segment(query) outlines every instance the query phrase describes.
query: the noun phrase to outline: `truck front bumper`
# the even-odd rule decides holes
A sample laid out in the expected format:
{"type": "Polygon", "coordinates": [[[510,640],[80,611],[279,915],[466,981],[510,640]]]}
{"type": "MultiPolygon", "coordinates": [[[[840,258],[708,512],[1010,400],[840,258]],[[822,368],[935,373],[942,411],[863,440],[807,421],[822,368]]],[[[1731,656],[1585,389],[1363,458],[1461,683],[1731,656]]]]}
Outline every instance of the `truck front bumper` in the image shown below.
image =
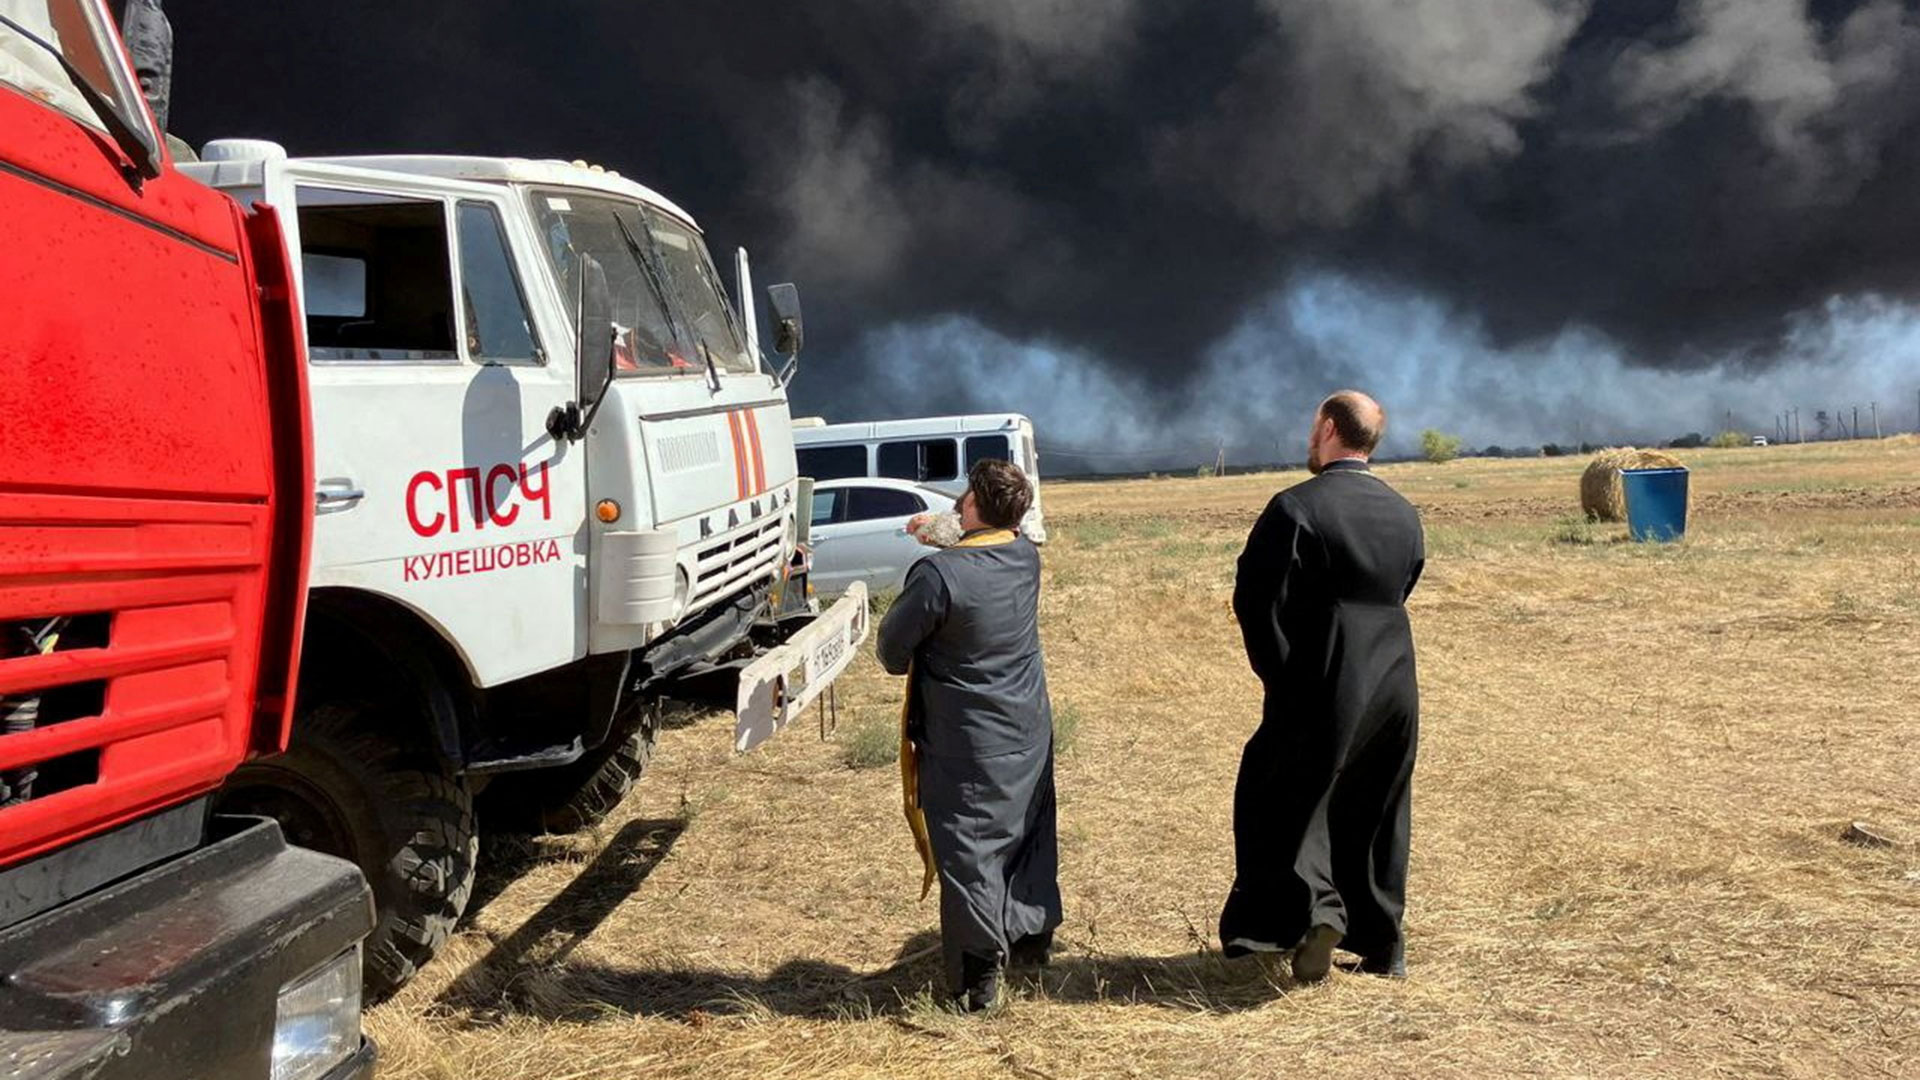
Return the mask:
{"type": "Polygon", "coordinates": [[[740,671],[736,703],[735,751],[743,752],[770,738],[820,696],[852,661],[870,629],[866,585],[856,582],[833,606],[811,618],[782,620],[783,630],[791,633],[740,671]]]}
{"type": "MultiPolygon", "coordinates": [[[[0,1076],[47,1080],[80,1076],[96,1080],[263,1080],[272,1074],[280,994],[289,986],[355,947],[372,927],[371,890],[351,863],[286,845],[275,823],[216,817],[210,843],[0,932],[0,1076]]],[[[358,1036],[351,1049],[323,1073],[324,1080],[347,1080],[373,1075],[373,1044],[358,1036]]]]}

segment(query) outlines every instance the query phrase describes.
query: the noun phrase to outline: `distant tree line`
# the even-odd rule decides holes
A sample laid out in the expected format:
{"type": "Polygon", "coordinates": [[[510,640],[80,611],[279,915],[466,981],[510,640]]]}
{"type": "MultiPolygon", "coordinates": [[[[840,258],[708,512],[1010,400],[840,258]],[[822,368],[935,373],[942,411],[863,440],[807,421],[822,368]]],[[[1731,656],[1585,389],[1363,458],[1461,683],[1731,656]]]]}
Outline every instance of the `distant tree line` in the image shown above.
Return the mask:
{"type": "MultiPolygon", "coordinates": [[[[1538,447],[1507,447],[1497,444],[1491,444],[1477,451],[1458,451],[1468,456],[1500,458],[1556,457],[1593,454],[1604,447],[1598,444],[1584,442],[1576,444],[1547,443],[1538,447]]],[[[1705,447],[1730,448],[1749,446],[1753,438],[1745,432],[1728,430],[1709,436],[1696,432],[1691,432],[1658,444],[1663,448],[1694,449],[1705,447]]],[[[1433,456],[1433,446],[1423,432],[1423,451],[1429,461],[1447,460],[1433,456]]]]}
{"type": "Polygon", "coordinates": [[[1538,447],[1521,447],[1507,448],[1497,444],[1487,446],[1477,452],[1477,456],[1492,458],[1557,457],[1581,454],[1590,454],[1601,448],[1592,443],[1567,444],[1548,443],[1538,447]]]}

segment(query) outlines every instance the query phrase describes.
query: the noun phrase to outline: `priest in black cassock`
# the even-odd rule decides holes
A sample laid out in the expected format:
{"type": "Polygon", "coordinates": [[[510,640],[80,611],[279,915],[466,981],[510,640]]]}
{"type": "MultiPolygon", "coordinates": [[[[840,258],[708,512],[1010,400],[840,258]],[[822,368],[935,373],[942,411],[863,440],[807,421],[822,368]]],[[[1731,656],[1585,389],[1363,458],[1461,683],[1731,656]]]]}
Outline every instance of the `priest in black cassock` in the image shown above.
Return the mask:
{"type": "Polygon", "coordinates": [[[948,991],[963,1009],[978,1011],[994,1005],[1006,964],[1044,964],[1062,914],[1057,878],[1052,720],[1038,632],[1040,561],[1036,547],[1016,531],[1033,498],[1025,475],[1005,461],[986,460],[973,467],[959,507],[963,538],[917,562],[878,630],[877,655],[889,674],[909,674],[902,757],[909,820],[914,823],[930,873],[941,883],[940,918],[948,991]]]}
{"type": "Polygon", "coordinates": [[[1239,561],[1233,603],[1251,665],[1265,687],[1262,721],[1244,750],[1233,802],[1237,875],[1219,922],[1226,956],[1289,952],[1295,979],[1315,982],[1328,974],[1336,945],[1358,955],[1363,973],[1405,977],[1403,916],[1410,835],[1410,786],[1415,760],[1418,708],[1414,647],[1405,604],[1424,566],[1423,532],[1414,507],[1369,470],[1368,459],[1385,428],[1384,410],[1367,395],[1343,390],[1318,408],[1309,442],[1310,479],[1274,496],[1254,527],[1239,561]]]}

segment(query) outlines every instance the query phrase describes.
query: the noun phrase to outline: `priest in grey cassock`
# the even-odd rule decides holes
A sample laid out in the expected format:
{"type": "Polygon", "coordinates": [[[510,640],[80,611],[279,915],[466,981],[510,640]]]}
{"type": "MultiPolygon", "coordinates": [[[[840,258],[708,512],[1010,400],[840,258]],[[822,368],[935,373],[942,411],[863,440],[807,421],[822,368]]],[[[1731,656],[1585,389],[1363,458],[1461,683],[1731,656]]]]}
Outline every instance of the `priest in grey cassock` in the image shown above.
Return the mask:
{"type": "Polygon", "coordinates": [[[888,673],[909,676],[903,721],[901,766],[907,813],[925,864],[922,897],[936,877],[940,885],[940,922],[948,992],[960,1008],[975,1012],[994,1005],[1005,966],[1047,963],[1053,931],[1063,919],[1057,877],[1052,718],[1037,628],[1041,565],[1036,547],[1016,531],[1033,498],[1026,476],[1010,463],[990,459],[974,466],[959,506],[962,536],[951,546],[926,556],[909,571],[903,590],[878,628],[877,655],[888,673]]]}
{"type": "Polygon", "coordinates": [[[1265,690],[1262,721],[1244,751],[1234,798],[1236,877],[1218,926],[1225,955],[1288,954],[1295,979],[1313,982],[1328,975],[1336,945],[1358,955],[1360,972],[1405,976],[1403,918],[1410,839],[1410,799],[1417,738],[1418,698],[1413,641],[1405,605],[1424,566],[1423,535],[1416,510],[1369,468],[1368,460],[1385,427],[1384,411],[1367,395],[1345,390],[1327,399],[1317,411],[1308,447],[1312,478],[1275,496],[1255,525],[1239,560],[1233,603],[1249,659],[1265,690]]]}

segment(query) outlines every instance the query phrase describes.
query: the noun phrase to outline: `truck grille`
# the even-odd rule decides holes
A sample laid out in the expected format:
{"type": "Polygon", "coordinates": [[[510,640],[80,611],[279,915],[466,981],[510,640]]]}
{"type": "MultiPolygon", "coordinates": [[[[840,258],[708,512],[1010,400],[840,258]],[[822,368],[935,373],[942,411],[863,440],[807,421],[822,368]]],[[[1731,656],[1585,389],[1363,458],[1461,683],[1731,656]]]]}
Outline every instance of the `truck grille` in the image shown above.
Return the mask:
{"type": "Polygon", "coordinates": [[[258,641],[236,628],[258,625],[267,521],[265,505],[0,494],[0,866],[213,787],[245,754],[251,729],[250,695],[258,641]]]}
{"type": "Polygon", "coordinates": [[[771,514],[767,519],[750,525],[700,549],[698,553],[688,613],[697,612],[719,600],[776,575],[778,571],[782,541],[783,517],[771,514]]]}
{"type": "MultiPolygon", "coordinates": [[[[0,736],[19,735],[80,719],[97,717],[104,709],[107,680],[93,679],[0,696],[0,736]]],[[[110,618],[102,613],[9,623],[0,627],[0,660],[50,656],[106,647],[110,618]]],[[[96,781],[98,776],[99,751],[87,750],[0,771],[0,810],[96,781]]]]}

